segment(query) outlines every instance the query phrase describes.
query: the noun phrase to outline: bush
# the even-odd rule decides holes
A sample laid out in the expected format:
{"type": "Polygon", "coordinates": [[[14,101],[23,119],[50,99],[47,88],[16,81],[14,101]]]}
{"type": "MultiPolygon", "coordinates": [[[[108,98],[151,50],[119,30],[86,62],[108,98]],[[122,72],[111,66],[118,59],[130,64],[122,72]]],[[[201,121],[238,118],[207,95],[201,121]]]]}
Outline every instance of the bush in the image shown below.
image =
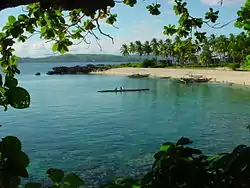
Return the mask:
{"type": "Polygon", "coordinates": [[[246,58],[246,59],[244,63],[244,67],[249,69],[250,67],[250,56],[249,54],[246,58]]]}
{"type": "MultiPolygon", "coordinates": [[[[167,187],[172,188],[219,188],[236,188],[250,187],[250,147],[243,145],[239,145],[230,153],[226,153],[209,156],[204,155],[201,150],[186,146],[192,144],[192,142],[189,138],[181,137],[176,143],[172,142],[167,142],[160,146],[159,151],[154,156],[155,161],[153,162],[152,167],[149,171],[145,173],[143,177],[134,179],[128,178],[118,178],[111,182],[101,186],[104,188],[130,188],[134,187],[147,188],[163,188],[167,187]]],[[[22,150],[21,141],[14,137],[9,136],[2,139],[1,144],[1,152],[2,156],[1,165],[0,184],[2,188],[18,188],[21,182],[21,177],[28,177],[28,173],[26,169],[29,163],[29,158],[22,150]]],[[[25,185],[25,188],[81,188],[86,182],[73,173],[66,173],[59,169],[52,168],[46,171],[52,186],[43,186],[38,182],[30,182],[25,185]]]]}
{"type": "Polygon", "coordinates": [[[230,153],[219,154],[212,156],[207,156],[203,154],[201,150],[185,146],[193,142],[187,138],[181,137],[176,143],[168,142],[160,146],[160,151],[153,156],[155,160],[150,171],[144,175],[141,179],[126,179],[120,178],[111,183],[110,183],[102,187],[111,188],[130,188],[134,187],[147,188],[199,188],[219,188],[217,187],[226,188],[236,188],[250,187],[250,147],[243,145],[238,146],[230,153]]]}
{"type": "Polygon", "coordinates": [[[156,59],[145,59],[144,61],[143,59],[142,66],[142,67],[147,68],[155,68],[157,64],[157,63],[156,59]]]}
{"type": "Polygon", "coordinates": [[[113,68],[117,68],[130,67],[142,67],[142,63],[138,62],[131,62],[127,63],[123,63],[118,65],[113,65],[113,68]]]}
{"type": "Polygon", "coordinates": [[[229,63],[228,65],[228,69],[229,68],[233,70],[238,70],[236,69],[240,68],[240,64],[238,63],[229,63]]]}

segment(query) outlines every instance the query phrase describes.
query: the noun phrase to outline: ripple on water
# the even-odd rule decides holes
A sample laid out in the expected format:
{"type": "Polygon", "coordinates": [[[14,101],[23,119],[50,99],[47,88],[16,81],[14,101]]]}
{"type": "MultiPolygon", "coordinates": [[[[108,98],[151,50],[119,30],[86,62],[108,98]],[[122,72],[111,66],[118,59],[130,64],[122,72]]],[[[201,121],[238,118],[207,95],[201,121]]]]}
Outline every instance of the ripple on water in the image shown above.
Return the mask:
{"type": "Polygon", "coordinates": [[[175,141],[182,136],[190,137],[194,142],[194,146],[204,149],[206,153],[214,153],[220,151],[230,151],[236,144],[248,143],[249,134],[244,127],[250,120],[250,100],[249,90],[243,90],[236,88],[222,86],[196,85],[190,86],[180,85],[169,80],[155,79],[130,79],[123,77],[91,75],[91,77],[85,76],[46,76],[36,77],[27,75],[20,78],[22,85],[30,91],[32,98],[31,108],[20,111],[10,109],[7,113],[0,113],[1,123],[3,124],[1,136],[10,135],[16,135],[23,141],[24,150],[31,156],[31,164],[29,168],[32,178],[45,179],[47,169],[51,167],[61,168],[67,171],[74,171],[83,176],[94,185],[118,176],[131,175],[141,175],[145,169],[149,169],[153,159],[152,157],[158,146],[165,141],[175,141]],[[151,92],[129,93],[120,94],[110,93],[100,94],[96,90],[113,88],[121,85],[128,88],[149,87],[151,92]]]}

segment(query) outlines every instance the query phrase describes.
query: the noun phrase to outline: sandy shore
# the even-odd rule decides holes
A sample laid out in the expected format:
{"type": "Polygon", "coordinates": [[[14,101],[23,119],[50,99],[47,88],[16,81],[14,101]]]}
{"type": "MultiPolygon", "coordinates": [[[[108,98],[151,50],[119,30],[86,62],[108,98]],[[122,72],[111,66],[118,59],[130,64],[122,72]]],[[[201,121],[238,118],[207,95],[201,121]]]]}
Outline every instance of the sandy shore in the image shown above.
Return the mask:
{"type": "Polygon", "coordinates": [[[202,74],[206,76],[206,77],[210,77],[216,79],[216,81],[233,82],[231,83],[246,85],[250,85],[250,72],[238,71],[233,71],[221,68],[213,69],[178,69],[158,68],[114,68],[116,69],[112,69],[102,72],[98,72],[97,74],[118,75],[122,75],[139,74],[151,74],[152,77],[166,77],[170,76],[173,78],[180,78],[184,76],[189,73],[196,74],[202,74]]]}

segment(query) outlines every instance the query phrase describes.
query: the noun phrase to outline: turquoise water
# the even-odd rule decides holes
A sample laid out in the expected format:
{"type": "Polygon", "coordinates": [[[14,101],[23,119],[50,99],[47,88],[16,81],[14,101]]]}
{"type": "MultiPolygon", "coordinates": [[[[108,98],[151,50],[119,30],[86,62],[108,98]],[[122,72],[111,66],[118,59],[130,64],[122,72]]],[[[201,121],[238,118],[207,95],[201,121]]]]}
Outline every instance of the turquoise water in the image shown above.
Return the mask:
{"type": "Polygon", "coordinates": [[[1,136],[12,135],[18,136],[22,140],[24,149],[29,155],[31,159],[29,170],[32,179],[42,179],[46,177],[46,169],[51,167],[60,168],[66,171],[73,171],[84,177],[91,183],[103,181],[116,176],[131,175],[137,175],[149,167],[152,161],[152,155],[160,144],[166,141],[175,141],[182,136],[190,137],[194,141],[194,145],[203,149],[208,153],[212,153],[231,150],[236,144],[249,143],[250,133],[245,127],[250,121],[250,90],[225,86],[208,85],[204,84],[198,85],[185,85],[162,79],[130,79],[125,77],[96,75],[78,75],[48,76],[43,74],[39,76],[34,76],[35,72],[45,72],[57,64],[31,64],[20,64],[22,73],[19,77],[21,85],[31,92],[32,102],[30,109],[20,110],[10,109],[6,112],[0,112],[1,125],[1,136]],[[150,92],[128,93],[98,93],[97,90],[104,89],[111,89],[121,85],[127,88],[151,88],[150,92]]]}

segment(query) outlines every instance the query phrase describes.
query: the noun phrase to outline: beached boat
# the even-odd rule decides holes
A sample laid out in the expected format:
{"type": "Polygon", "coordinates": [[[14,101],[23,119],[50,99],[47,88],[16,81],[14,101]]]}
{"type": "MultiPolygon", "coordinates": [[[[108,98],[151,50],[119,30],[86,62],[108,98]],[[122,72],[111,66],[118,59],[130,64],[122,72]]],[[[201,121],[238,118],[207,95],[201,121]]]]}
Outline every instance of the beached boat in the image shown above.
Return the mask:
{"type": "Polygon", "coordinates": [[[117,90],[119,89],[115,90],[116,89],[112,90],[101,90],[97,92],[129,92],[144,91],[148,91],[151,89],[143,88],[141,89],[125,89],[119,90],[121,89],[117,90]]]}
{"type": "Polygon", "coordinates": [[[159,79],[170,79],[172,77],[170,76],[167,76],[163,77],[159,77],[159,79]]]}
{"type": "Polygon", "coordinates": [[[212,80],[212,78],[180,78],[180,81],[184,83],[206,83],[212,80]]]}
{"type": "Polygon", "coordinates": [[[131,75],[127,76],[130,78],[145,78],[150,76],[150,74],[133,74],[131,75]]]}
{"type": "Polygon", "coordinates": [[[180,82],[185,83],[206,83],[212,80],[212,78],[208,78],[202,75],[191,75],[193,74],[189,75],[188,77],[183,77],[179,79],[180,82]]]}

